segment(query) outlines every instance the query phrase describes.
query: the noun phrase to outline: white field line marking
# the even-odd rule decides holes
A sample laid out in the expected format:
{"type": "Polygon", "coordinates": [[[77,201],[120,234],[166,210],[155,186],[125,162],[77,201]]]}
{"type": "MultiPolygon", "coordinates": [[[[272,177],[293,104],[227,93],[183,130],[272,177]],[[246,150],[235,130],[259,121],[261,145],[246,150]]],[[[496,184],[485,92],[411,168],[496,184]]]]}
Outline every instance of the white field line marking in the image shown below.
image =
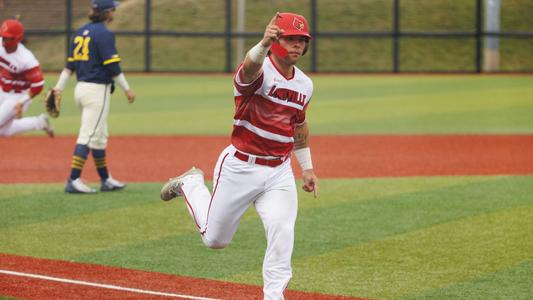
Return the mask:
{"type": "Polygon", "coordinates": [[[218,299],[192,296],[161,292],[131,288],[123,287],[114,285],[94,283],[85,281],[74,280],[62,278],[46,276],[42,275],[26,273],[4,270],[0,269],[0,273],[10,275],[40,279],[44,280],[83,285],[116,290],[125,291],[144,294],[156,295],[161,296],[176,297],[188,299],[199,300],[216,300],[218,299]]]}

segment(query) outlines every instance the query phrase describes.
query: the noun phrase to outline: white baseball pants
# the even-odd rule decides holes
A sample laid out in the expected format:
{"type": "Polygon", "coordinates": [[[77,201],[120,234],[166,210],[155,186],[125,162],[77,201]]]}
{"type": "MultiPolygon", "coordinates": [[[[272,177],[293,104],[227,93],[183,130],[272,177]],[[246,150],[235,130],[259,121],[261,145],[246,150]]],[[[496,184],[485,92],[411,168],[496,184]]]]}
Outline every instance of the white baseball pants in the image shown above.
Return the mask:
{"type": "Polygon", "coordinates": [[[108,131],[107,120],[109,112],[111,95],[110,93],[111,85],[83,82],[78,82],[75,88],[74,95],[76,104],[81,111],[81,125],[76,143],[88,146],[93,149],[106,149],[108,140],[108,131]]]}
{"type": "Polygon", "coordinates": [[[263,264],[264,299],[284,299],[283,292],[292,276],[291,261],[294,239],[294,229],[298,206],[296,186],[294,177],[289,159],[277,167],[271,167],[244,162],[234,157],[236,147],[229,145],[221,154],[214,170],[212,195],[204,183],[204,178],[199,174],[188,176],[183,179],[182,189],[189,212],[202,235],[202,239],[205,245],[211,248],[224,248],[229,244],[239,225],[241,218],[252,202],[263,223],[267,241],[267,247],[263,264]]]}
{"type": "Polygon", "coordinates": [[[43,119],[38,117],[26,117],[18,119],[16,117],[15,107],[17,102],[20,102],[24,97],[25,99],[22,108],[23,112],[27,111],[32,101],[26,94],[0,92],[0,136],[11,136],[20,133],[35,130],[40,130],[44,128],[45,124],[43,119]]]}

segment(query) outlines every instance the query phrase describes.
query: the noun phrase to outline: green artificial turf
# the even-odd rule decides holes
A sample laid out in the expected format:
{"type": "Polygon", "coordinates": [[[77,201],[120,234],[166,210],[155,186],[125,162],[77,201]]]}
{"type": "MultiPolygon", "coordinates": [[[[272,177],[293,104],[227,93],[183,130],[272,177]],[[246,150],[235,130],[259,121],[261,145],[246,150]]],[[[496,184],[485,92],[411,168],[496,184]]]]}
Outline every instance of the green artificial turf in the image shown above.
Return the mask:
{"type": "MultiPolygon", "coordinates": [[[[294,275],[290,288],[294,289],[378,299],[446,299],[466,296],[477,300],[489,295],[507,295],[511,299],[526,299],[530,291],[527,277],[532,271],[532,241],[529,228],[533,228],[533,176],[473,176],[469,177],[430,177],[322,180],[320,199],[315,199],[309,194],[301,193],[293,259],[294,275]]],[[[211,250],[204,247],[183,203],[179,201],[163,202],[158,199],[159,184],[135,182],[122,192],[88,195],[71,195],[63,193],[61,184],[1,185],[0,253],[7,253],[91,263],[261,285],[261,266],[265,245],[263,228],[253,209],[247,212],[231,245],[223,250],[211,250]]]]}
{"type": "Polygon", "coordinates": [[[533,261],[530,259],[528,260],[495,272],[490,272],[486,275],[471,280],[459,281],[439,289],[433,289],[426,293],[404,298],[405,299],[477,299],[481,300],[488,299],[510,299],[523,300],[530,299],[532,294],[531,277],[533,270],[533,261]]]}
{"type": "MultiPolygon", "coordinates": [[[[533,133],[533,77],[528,76],[339,76],[313,75],[315,90],[307,114],[311,134],[329,135],[334,134],[416,134],[533,133]]],[[[193,75],[167,76],[129,75],[128,79],[137,96],[136,102],[130,105],[121,91],[117,90],[112,99],[109,125],[110,135],[229,135],[231,131],[234,106],[232,80],[230,75],[193,75]]],[[[76,135],[79,128],[80,114],[73,100],[74,79],[71,80],[64,94],[61,117],[52,121],[58,135],[76,135]]],[[[43,112],[42,102],[35,102],[26,115],[34,115],[43,112]]],[[[57,74],[47,75],[47,82],[55,82],[57,74]]]]}

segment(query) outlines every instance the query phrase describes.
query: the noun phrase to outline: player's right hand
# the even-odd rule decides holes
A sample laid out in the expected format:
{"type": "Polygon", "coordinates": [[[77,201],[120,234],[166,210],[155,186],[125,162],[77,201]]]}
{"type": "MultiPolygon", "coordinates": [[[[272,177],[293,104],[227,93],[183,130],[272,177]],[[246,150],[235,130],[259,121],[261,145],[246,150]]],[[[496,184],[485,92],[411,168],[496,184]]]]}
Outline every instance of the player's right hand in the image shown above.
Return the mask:
{"type": "Polygon", "coordinates": [[[63,92],[59,89],[54,88],[53,90],[52,88],[55,97],[58,98],[60,98],[62,93],[63,92]]]}
{"type": "Polygon", "coordinates": [[[135,95],[133,91],[131,90],[127,90],[129,91],[125,91],[125,94],[127,98],[129,103],[133,103],[135,99],[135,95]]]}
{"type": "Polygon", "coordinates": [[[275,16],[274,16],[266,27],[263,39],[262,38],[261,44],[266,47],[271,47],[272,43],[278,40],[281,34],[283,34],[284,30],[279,27],[275,24],[277,19],[279,18],[279,12],[277,12],[275,16]]]}
{"type": "Polygon", "coordinates": [[[14,107],[15,115],[17,119],[18,119],[22,118],[23,110],[23,108],[22,103],[18,102],[17,102],[14,107]]]}

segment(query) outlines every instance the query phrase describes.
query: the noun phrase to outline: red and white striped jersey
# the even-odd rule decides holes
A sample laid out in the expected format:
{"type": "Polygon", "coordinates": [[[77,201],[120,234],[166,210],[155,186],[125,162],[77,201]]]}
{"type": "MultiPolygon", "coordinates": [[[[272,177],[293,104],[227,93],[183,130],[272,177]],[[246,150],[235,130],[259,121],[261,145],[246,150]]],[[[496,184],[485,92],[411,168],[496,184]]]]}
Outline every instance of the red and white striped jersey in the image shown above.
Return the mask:
{"type": "Polygon", "coordinates": [[[313,92],[313,84],[310,78],[295,66],[292,78],[286,78],[277,68],[269,56],[262,65],[263,73],[253,82],[249,84],[243,84],[241,79],[242,65],[238,68],[234,78],[234,90],[236,110],[234,117],[234,125],[232,135],[232,143],[238,150],[250,154],[267,157],[284,157],[290,154],[293,148],[295,125],[303,124],[305,120],[305,113],[313,92]]]}
{"type": "MultiPolygon", "coordinates": [[[[39,63],[31,51],[26,48],[22,43],[19,43],[16,51],[12,53],[7,53],[4,47],[0,46],[0,84],[3,92],[10,93],[21,93],[29,89],[31,95],[36,95],[41,91],[44,85],[44,79],[40,68],[39,63]]],[[[0,45],[2,41],[0,37],[0,45]]]]}

